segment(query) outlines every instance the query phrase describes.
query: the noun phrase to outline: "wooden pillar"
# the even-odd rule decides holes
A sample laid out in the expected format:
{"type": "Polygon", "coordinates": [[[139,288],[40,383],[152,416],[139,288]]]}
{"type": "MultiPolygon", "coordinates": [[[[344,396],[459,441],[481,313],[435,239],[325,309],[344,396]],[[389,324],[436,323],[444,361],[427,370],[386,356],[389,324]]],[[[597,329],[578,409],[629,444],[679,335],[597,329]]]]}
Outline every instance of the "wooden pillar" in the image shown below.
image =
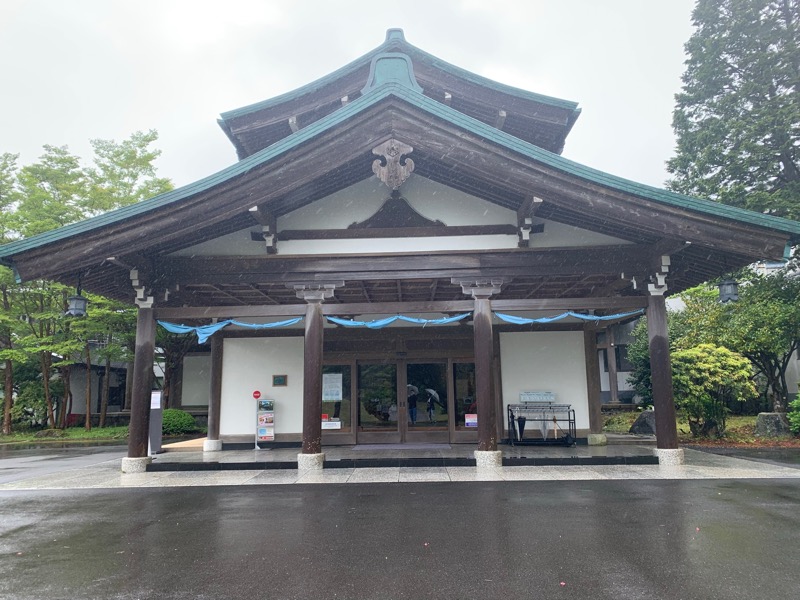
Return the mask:
{"type": "Polygon", "coordinates": [[[675,405],[674,404],[671,365],[669,347],[665,299],[663,294],[652,293],[648,296],[647,319],[653,398],[656,426],[657,448],[664,449],[678,449],[675,405]]]}
{"type": "Polygon", "coordinates": [[[305,318],[304,363],[303,415],[302,454],[319,454],[321,450],[322,379],[323,331],[322,298],[306,297],[308,303],[305,318]]]}
{"type": "Polygon", "coordinates": [[[500,435],[496,415],[496,404],[494,396],[494,341],[490,297],[500,292],[503,282],[502,278],[463,280],[452,278],[452,283],[461,285],[463,293],[472,296],[474,300],[473,325],[475,372],[475,398],[477,406],[478,430],[478,452],[497,452],[497,444],[500,435]]]}
{"type": "Polygon", "coordinates": [[[603,423],[602,415],[600,370],[599,366],[597,350],[597,329],[587,326],[584,330],[584,340],[588,404],[590,433],[594,434],[598,434],[602,433],[603,423]]]}
{"type": "Polygon", "coordinates": [[[128,458],[142,458],[147,457],[148,448],[150,405],[153,382],[153,372],[156,323],[153,316],[152,303],[146,303],[138,308],[137,319],[133,375],[133,380],[128,447],[128,458]]]}
{"type": "Polygon", "coordinates": [[[224,340],[220,331],[210,337],[211,363],[208,414],[207,440],[219,440],[220,429],[221,399],[223,346],[224,340]]]}
{"type": "Polygon", "coordinates": [[[497,451],[497,429],[495,403],[492,396],[493,362],[493,335],[491,305],[488,295],[480,295],[476,291],[474,295],[475,301],[473,328],[474,340],[476,395],[478,422],[478,451],[497,451]]]}

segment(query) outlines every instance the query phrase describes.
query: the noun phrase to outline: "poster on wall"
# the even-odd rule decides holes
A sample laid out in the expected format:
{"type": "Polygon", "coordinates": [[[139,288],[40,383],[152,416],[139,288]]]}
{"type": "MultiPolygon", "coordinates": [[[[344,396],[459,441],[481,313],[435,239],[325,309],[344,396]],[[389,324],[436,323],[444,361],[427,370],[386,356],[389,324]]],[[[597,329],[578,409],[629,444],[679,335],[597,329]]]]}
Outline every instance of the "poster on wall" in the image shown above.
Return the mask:
{"type": "Polygon", "coordinates": [[[275,437],[274,404],[274,400],[260,399],[256,399],[257,408],[256,447],[261,442],[274,441],[275,437]]]}
{"type": "Polygon", "coordinates": [[[325,373],[323,376],[322,387],[323,385],[322,401],[341,401],[343,396],[343,382],[342,373],[325,373]]]}

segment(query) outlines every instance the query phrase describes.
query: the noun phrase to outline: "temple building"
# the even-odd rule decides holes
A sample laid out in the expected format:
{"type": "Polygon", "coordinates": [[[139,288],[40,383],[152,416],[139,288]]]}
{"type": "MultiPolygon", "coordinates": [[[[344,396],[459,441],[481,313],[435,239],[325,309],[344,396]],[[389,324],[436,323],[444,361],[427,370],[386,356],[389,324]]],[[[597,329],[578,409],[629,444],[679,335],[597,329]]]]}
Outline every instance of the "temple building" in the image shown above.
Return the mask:
{"type": "Polygon", "coordinates": [[[320,465],[326,445],[429,442],[474,444],[479,457],[491,457],[510,433],[505,410],[523,398],[543,398],[572,405],[577,440],[601,441],[601,370],[598,347],[613,361],[613,334],[641,315],[647,314],[657,421],[657,451],[663,460],[679,460],[666,323],[665,297],[762,259],[782,259],[800,239],[800,223],[678,194],[623,179],[573,162],[559,155],[581,111],[575,103],[505,86],[453,66],[407,43],[401,30],[391,29],[382,45],[333,73],[287,94],[222,114],[219,124],[238,152],[238,162],[220,172],[152,199],[0,248],[0,261],[13,267],[21,279],[49,278],[138,305],[129,461],[145,461],[156,326],[200,336],[206,353],[188,357],[183,370],[183,404],[208,404],[208,452],[260,438],[263,444],[297,444],[301,467],[320,465]]]}

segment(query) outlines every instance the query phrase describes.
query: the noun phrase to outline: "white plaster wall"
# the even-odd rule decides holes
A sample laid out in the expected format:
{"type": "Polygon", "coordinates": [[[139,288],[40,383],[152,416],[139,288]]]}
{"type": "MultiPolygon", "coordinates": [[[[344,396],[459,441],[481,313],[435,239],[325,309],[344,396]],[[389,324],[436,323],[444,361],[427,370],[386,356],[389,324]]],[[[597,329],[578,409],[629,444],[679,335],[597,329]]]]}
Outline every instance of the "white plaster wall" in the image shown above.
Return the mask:
{"type": "MultiPolygon", "coordinates": [[[[70,372],[70,388],[72,395],[72,399],[71,414],[86,414],[86,400],[85,387],[86,383],[85,376],[86,371],[82,368],[73,368],[70,372]]],[[[99,384],[99,374],[95,371],[91,371],[91,400],[93,412],[96,413],[96,408],[98,404],[99,384]]]]}
{"type": "Polygon", "coordinates": [[[575,411],[577,429],[589,429],[588,400],[583,332],[509,332],[500,334],[501,363],[502,367],[503,413],[501,417],[505,424],[507,404],[519,403],[519,394],[523,391],[549,391],[555,393],[557,402],[571,404],[575,411]]]}
{"type": "Polygon", "coordinates": [[[275,434],[302,433],[303,357],[303,337],[279,338],[224,339],[220,430],[220,435],[255,435],[255,423],[256,407],[252,392],[259,389],[262,398],[275,400],[275,434]],[[288,375],[288,385],[284,387],[272,387],[272,374],[288,375]]]}
{"type": "Polygon", "coordinates": [[[187,408],[191,408],[198,407],[207,408],[210,400],[210,381],[211,359],[210,354],[187,355],[183,361],[183,384],[181,402],[182,407],[187,408]]]}

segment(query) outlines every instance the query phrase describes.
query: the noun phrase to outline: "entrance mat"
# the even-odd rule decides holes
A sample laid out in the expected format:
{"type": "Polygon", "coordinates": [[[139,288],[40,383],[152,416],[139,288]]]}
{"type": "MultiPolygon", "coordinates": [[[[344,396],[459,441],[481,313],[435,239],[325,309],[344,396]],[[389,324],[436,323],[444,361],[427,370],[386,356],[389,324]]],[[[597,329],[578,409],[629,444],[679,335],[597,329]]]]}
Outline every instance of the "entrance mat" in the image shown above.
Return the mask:
{"type": "Polygon", "coordinates": [[[351,449],[355,451],[396,450],[432,450],[451,449],[450,444],[438,444],[435,443],[431,444],[366,444],[353,446],[351,449]]]}

